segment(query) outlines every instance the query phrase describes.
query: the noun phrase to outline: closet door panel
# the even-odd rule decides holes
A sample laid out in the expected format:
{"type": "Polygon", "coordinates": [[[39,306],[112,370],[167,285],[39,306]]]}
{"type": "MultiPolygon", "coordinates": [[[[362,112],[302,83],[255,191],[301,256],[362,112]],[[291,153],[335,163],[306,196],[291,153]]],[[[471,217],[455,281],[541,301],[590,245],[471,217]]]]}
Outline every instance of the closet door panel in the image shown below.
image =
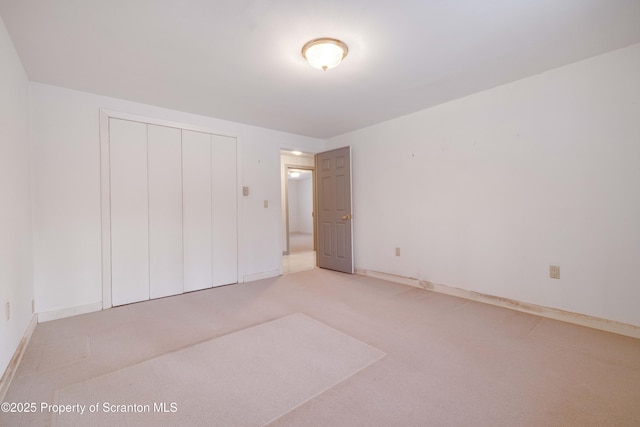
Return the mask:
{"type": "Polygon", "coordinates": [[[110,118],[109,122],[110,142],[110,183],[111,215],[111,270],[112,304],[116,306],[149,299],[150,295],[149,291],[148,204],[147,179],[147,129],[146,124],[110,118]]]}
{"type": "Polygon", "coordinates": [[[212,154],[212,212],[213,246],[212,252],[213,266],[213,286],[237,283],[237,225],[236,142],[235,138],[213,135],[212,154]]]}
{"type": "Polygon", "coordinates": [[[151,299],[183,293],[182,206],[182,184],[181,133],[180,129],[152,125],[148,125],[149,221],[149,258],[150,292],[151,299]]]}
{"type": "Polygon", "coordinates": [[[183,142],[182,146],[183,158],[183,213],[184,245],[184,292],[212,287],[212,205],[211,158],[212,154],[211,135],[205,133],[183,130],[183,142]]]}

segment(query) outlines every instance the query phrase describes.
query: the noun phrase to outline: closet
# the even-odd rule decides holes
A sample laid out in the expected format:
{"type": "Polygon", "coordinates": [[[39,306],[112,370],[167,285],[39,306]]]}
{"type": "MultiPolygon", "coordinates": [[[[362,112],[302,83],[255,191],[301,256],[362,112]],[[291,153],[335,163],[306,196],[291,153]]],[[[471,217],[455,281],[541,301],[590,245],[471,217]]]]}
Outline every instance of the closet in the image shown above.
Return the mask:
{"type": "Polygon", "coordinates": [[[193,291],[237,282],[237,245],[236,138],[110,117],[109,122],[109,171],[111,274],[111,299],[114,306],[193,291]]]}

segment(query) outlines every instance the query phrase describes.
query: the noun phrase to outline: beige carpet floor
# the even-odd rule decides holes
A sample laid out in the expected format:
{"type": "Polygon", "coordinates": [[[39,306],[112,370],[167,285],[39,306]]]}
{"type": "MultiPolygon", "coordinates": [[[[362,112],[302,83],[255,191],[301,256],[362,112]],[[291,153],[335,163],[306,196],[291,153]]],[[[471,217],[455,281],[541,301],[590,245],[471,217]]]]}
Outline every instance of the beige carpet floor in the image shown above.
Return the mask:
{"type": "MultiPolygon", "coordinates": [[[[640,340],[626,337],[370,278],[316,269],[246,284],[229,286],[121,307],[38,325],[5,401],[16,402],[55,403],[57,390],[75,392],[71,397],[80,399],[79,384],[100,384],[100,377],[111,378],[138,365],[155,366],[153,360],[174,360],[176,369],[158,366],[157,376],[174,375],[179,381],[189,359],[171,356],[257,326],[298,312],[349,337],[384,352],[386,356],[343,379],[303,403],[273,420],[270,426],[640,426],[640,340]]],[[[177,403],[177,413],[164,413],[148,425],[182,425],[181,408],[189,408],[190,425],[211,425],[216,411],[207,405],[188,406],[202,398],[198,391],[178,395],[151,385],[138,393],[157,391],[157,396],[177,403]]],[[[44,411],[19,414],[0,413],[0,426],[50,425],[57,417],[44,411]]],[[[239,396],[225,405],[237,405],[250,421],[255,410],[239,396]]],[[[211,385],[220,394],[237,386],[230,376],[211,385]]],[[[131,395],[123,386],[113,393],[133,399],[138,392],[132,381],[131,395]]],[[[134,425],[141,419],[134,416],[120,419],[119,425],[134,425]]],[[[290,387],[302,387],[307,378],[300,375],[290,387]]],[[[215,371],[223,361],[211,357],[210,368],[215,371]]],[[[192,371],[207,376],[199,361],[192,371]]],[[[246,372],[240,370],[238,382],[246,382],[246,372]]],[[[80,425],[90,425],[89,419],[79,418],[80,425]]],[[[252,340],[245,336],[244,340],[250,347],[252,340]]]]}

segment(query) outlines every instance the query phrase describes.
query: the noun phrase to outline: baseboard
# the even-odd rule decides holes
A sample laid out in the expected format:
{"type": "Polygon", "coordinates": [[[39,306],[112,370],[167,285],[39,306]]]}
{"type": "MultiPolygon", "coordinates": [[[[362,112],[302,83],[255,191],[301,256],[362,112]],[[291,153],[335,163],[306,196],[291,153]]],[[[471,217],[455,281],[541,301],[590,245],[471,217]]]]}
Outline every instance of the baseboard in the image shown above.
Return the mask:
{"type": "Polygon", "coordinates": [[[83,314],[99,311],[103,310],[102,302],[98,302],[90,304],[49,311],[38,314],[38,323],[40,323],[78,315],[83,314]]]}
{"type": "Polygon", "coordinates": [[[620,322],[573,312],[527,303],[487,294],[462,289],[401,276],[369,270],[356,269],[356,274],[377,278],[414,287],[463,298],[531,314],[614,333],[640,339],[640,326],[620,322]]]}
{"type": "Polygon", "coordinates": [[[34,314],[23,337],[19,343],[9,364],[0,380],[0,402],[3,402],[9,388],[13,379],[33,333],[38,322],[37,319],[37,315],[34,314]]]}
{"type": "Polygon", "coordinates": [[[276,277],[280,275],[281,274],[281,270],[279,269],[265,272],[244,275],[243,280],[244,282],[248,282],[269,278],[276,277]]]}

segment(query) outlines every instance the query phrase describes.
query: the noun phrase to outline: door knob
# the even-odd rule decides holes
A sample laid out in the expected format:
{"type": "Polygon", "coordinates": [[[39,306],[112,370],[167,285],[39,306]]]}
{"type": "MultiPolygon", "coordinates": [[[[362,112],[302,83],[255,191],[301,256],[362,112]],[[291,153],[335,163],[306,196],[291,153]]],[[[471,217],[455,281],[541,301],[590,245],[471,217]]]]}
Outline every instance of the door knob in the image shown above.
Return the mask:
{"type": "Polygon", "coordinates": [[[343,220],[347,220],[351,219],[351,215],[348,214],[343,216],[342,217],[343,220]]]}

